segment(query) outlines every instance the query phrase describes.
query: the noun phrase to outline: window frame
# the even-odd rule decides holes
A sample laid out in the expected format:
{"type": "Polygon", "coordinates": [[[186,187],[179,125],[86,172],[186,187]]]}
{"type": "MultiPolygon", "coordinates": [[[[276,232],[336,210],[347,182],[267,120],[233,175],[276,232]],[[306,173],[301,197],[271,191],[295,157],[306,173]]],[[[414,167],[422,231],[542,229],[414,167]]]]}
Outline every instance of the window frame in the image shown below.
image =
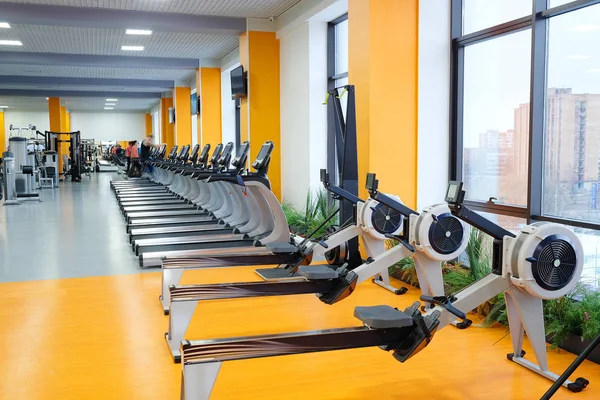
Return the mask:
{"type": "MultiPolygon", "coordinates": [[[[348,13],[346,13],[328,23],[327,40],[327,92],[336,88],[336,80],[348,77],[348,71],[336,75],[336,46],[337,42],[336,33],[336,26],[341,23],[348,20],[348,13]]],[[[327,122],[327,171],[337,171],[336,160],[336,151],[335,147],[336,135],[335,119],[333,114],[328,111],[327,122]]],[[[336,176],[338,175],[330,172],[330,176],[336,176]]]]}
{"type": "Polygon", "coordinates": [[[600,224],[592,222],[542,215],[543,187],[544,153],[546,86],[546,73],[548,69],[548,21],[553,17],[599,4],[600,0],[578,0],[548,9],[548,0],[533,0],[532,14],[464,35],[463,34],[463,0],[451,0],[451,53],[450,76],[450,150],[449,180],[462,180],[464,142],[463,137],[464,89],[464,50],[468,46],[531,28],[531,65],[530,92],[528,183],[526,207],[499,204],[491,201],[464,201],[466,205],[478,211],[523,218],[529,223],[536,221],[554,222],[581,228],[600,230],[600,224]]]}

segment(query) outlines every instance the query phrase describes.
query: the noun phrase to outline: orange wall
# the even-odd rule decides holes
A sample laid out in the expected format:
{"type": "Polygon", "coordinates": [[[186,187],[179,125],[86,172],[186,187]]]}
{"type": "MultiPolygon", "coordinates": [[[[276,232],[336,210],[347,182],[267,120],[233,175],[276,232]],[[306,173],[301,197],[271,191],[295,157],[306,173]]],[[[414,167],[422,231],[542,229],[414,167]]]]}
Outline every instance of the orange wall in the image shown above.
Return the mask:
{"type": "Polygon", "coordinates": [[[363,188],[366,172],[377,172],[381,190],[399,195],[409,207],[416,207],[417,189],[417,120],[418,80],[418,0],[349,0],[349,51],[349,83],[356,85],[359,168],[359,188],[363,188]],[[395,79],[390,79],[390,66],[393,66],[395,79]]]}
{"type": "Polygon", "coordinates": [[[370,117],[370,61],[368,55],[370,51],[370,20],[369,16],[370,0],[349,0],[348,5],[348,41],[353,44],[349,46],[348,63],[349,83],[355,85],[357,132],[359,197],[364,198],[368,197],[363,180],[370,168],[370,117]]]}
{"type": "Polygon", "coordinates": [[[173,106],[173,98],[161,98],[161,136],[161,142],[166,144],[168,149],[167,154],[175,143],[174,138],[174,124],[169,124],[169,113],[168,109],[173,106]]]}
{"type": "Polygon", "coordinates": [[[199,92],[201,100],[201,130],[202,141],[199,141],[202,145],[209,144],[213,147],[222,141],[221,100],[221,72],[220,68],[201,68],[200,75],[201,87],[199,92]]]}
{"type": "Polygon", "coordinates": [[[149,135],[153,133],[152,130],[152,115],[148,113],[146,114],[145,115],[145,129],[146,135],[149,135]]]}
{"type": "MultiPolygon", "coordinates": [[[[247,141],[249,137],[249,109],[248,107],[249,97],[243,97],[240,102],[240,134],[242,142],[247,141]]],[[[240,54],[240,63],[243,67],[244,71],[248,71],[249,67],[249,50],[248,37],[247,33],[242,33],[240,36],[239,48],[240,54]]],[[[250,82],[248,80],[248,86],[250,86],[250,82]]]]}
{"type": "Polygon", "coordinates": [[[4,112],[0,111],[0,154],[6,151],[6,142],[5,125],[4,112]]]}
{"type": "Polygon", "coordinates": [[[274,32],[267,32],[249,31],[248,36],[248,47],[249,61],[248,65],[249,97],[249,134],[251,146],[250,161],[257,155],[260,148],[265,141],[271,140],[275,145],[269,170],[269,178],[274,194],[281,200],[280,113],[280,51],[279,42],[274,32]]]}
{"type": "Polygon", "coordinates": [[[184,145],[191,145],[192,141],[191,110],[191,101],[190,103],[191,89],[188,87],[176,87],[174,91],[174,98],[176,114],[175,117],[175,143],[179,145],[180,147],[184,145]]]}
{"type": "Polygon", "coordinates": [[[53,97],[48,99],[49,115],[49,121],[50,131],[55,132],[61,132],[61,113],[60,98],[53,97]]]}

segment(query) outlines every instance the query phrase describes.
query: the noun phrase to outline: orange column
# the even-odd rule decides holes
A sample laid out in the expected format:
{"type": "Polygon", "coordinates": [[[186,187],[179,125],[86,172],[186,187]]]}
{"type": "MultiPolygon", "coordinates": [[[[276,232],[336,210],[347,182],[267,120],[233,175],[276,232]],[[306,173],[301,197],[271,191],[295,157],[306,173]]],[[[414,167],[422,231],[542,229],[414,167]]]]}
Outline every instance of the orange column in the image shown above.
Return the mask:
{"type": "Polygon", "coordinates": [[[0,111],[0,155],[1,157],[1,153],[5,152],[7,147],[6,143],[5,122],[4,113],[3,111],[0,111]]]}
{"type": "MultiPolygon", "coordinates": [[[[70,156],[70,136],[66,135],[61,135],[60,139],[65,141],[61,143],[60,148],[61,146],[61,158],[62,154],[66,154],[70,156]]],[[[66,106],[60,106],[60,113],[61,117],[60,121],[61,127],[60,132],[69,132],[67,128],[67,117],[66,106]]]]}
{"type": "Polygon", "coordinates": [[[173,106],[173,98],[162,98],[161,101],[161,134],[162,136],[161,141],[166,144],[168,149],[167,153],[172,148],[175,143],[174,138],[174,124],[169,124],[169,108],[173,106]]]}
{"type": "MultiPolygon", "coordinates": [[[[60,98],[53,97],[48,99],[49,117],[49,130],[53,132],[62,132],[61,123],[61,113],[60,98]]],[[[63,169],[63,162],[62,158],[63,152],[62,147],[59,143],[56,149],[58,157],[58,164],[59,172],[62,173],[63,169]]]]}
{"type": "Polygon", "coordinates": [[[221,72],[220,68],[200,68],[200,78],[201,86],[199,91],[201,100],[201,116],[200,133],[202,140],[198,142],[204,145],[209,143],[213,147],[222,142],[221,99],[221,72]]]}
{"type": "Polygon", "coordinates": [[[417,195],[417,150],[418,50],[418,0],[349,0],[349,83],[356,86],[357,122],[360,196],[365,197],[364,180],[367,172],[377,172],[381,190],[399,195],[408,206],[415,207],[417,195]],[[394,71],[394,79],[390,79],[391,67],[394,71]],[[390,162],[397,163],[393,168],[390,162]]]}
{"type": "Polygon", "coordinates": [[[280,51],[279,42],[274,32],[268,32],[248,31],[247,36],[247,51],[248,57],[246,62],[243,55],[246,50],[242,48],[243,36],[240,42],[240,58],[244,67],[248,72],[248,82],[249,92],[247,100],[247,131],[244,128],[244,118],[246,113],[243,101],[241,110],[242,118],[242,141],[248,138],[251,143],[250,159],[256,156],[262,144],[269,140],[273,142],[275,146],[269,170],[269,178],[273,193],[281,200],[280,113],[280,51]],[[248,133],[245,137],[244,132],[248,133]]]}
{"type": "Polygon", "coordinates": [[[146,114],[145,115],[145,129],[146,135],[148,135],[152,134],[152,115],[148,113],[146,114]]]}
{"type": "Polygon", "coordinates": [[[191,89],[188,87],[176,87],[174,90],[174,99],[176,115],[175,122],[175,143],[180,146],[187,145],[192,143],[191,111],[191,89]]]}

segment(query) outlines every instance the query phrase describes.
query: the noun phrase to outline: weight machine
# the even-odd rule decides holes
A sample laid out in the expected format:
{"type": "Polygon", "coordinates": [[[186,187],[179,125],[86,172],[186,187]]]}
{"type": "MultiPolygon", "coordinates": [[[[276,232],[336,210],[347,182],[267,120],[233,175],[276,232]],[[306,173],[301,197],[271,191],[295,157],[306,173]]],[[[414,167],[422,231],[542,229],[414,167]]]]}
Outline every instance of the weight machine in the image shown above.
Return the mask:
{"type": "Polygon", "coordinates": [[[69,163],[66,159],[62,172],[63,176],[70,175],[73,182],[81,182],[82,164],[82,144],[80,131],[64,133],[65,132],[55,132],[45,131],[45,146],[47,150],[58,151],[59,143],[69,143],[69,163]],[[63,137],[68,137],[68,139],[60,139],[61,135],[63,137]],[[70,168],[66,169],[65,164],[69,165],[70,168]]]}
{"type": "MultiPolygon", "coordinates": [[[[31,125],[19,128],[15,127],[11,124],[9,128],[10,133],[9,140],[9,152],[13,154],[12,161],[10,156],[6,157],[6,167],[4,170],[4,176],[7,188],[13,188],[16,192],[16,199],[41,201],[39,193],[35,192],[36,186],[36,181],[35,177],[38,172],[36,168],[35,159],[35,152],[29,153],[27,149],[28,138],[23,137],[24,131],[35,131],[35,126],[31,125]],[[16,135],[12,134],[17,131],[16,135]],[[11,169],[11,162],[13,165],[11,169]]],[[[9,193],[5,193],[9,200],[9,193]]]]}

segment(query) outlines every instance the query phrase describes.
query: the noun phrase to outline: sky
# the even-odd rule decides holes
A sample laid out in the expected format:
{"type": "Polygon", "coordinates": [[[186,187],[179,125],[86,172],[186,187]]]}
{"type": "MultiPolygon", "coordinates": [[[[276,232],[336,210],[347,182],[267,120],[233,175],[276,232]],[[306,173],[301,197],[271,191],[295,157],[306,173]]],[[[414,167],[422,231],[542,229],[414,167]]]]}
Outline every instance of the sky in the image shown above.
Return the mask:
{"type": "MultiPolygon", "coordinates": [[[[520,104],[529,102],[530,91],[531,31],[527,30],[469,46],[465,50],[464,135],[465,147],[478,147],[479,133],[489,130],[505,131],[513,128],[514,110],[520,104]]],[[[552,18],[549,23],[548,40],[548,87],[572,88],[574,93],[600,93],[600,49],[596,43],[600,43],[600,4],[552,18]]],[[[468,33],[530,14],[532,5],[531,0],[465,0],[464,19],[464,33],[468,33]]],[[[565,0],[550,0],[550,6],[557,6],[569,2],[565,0]]]]}

